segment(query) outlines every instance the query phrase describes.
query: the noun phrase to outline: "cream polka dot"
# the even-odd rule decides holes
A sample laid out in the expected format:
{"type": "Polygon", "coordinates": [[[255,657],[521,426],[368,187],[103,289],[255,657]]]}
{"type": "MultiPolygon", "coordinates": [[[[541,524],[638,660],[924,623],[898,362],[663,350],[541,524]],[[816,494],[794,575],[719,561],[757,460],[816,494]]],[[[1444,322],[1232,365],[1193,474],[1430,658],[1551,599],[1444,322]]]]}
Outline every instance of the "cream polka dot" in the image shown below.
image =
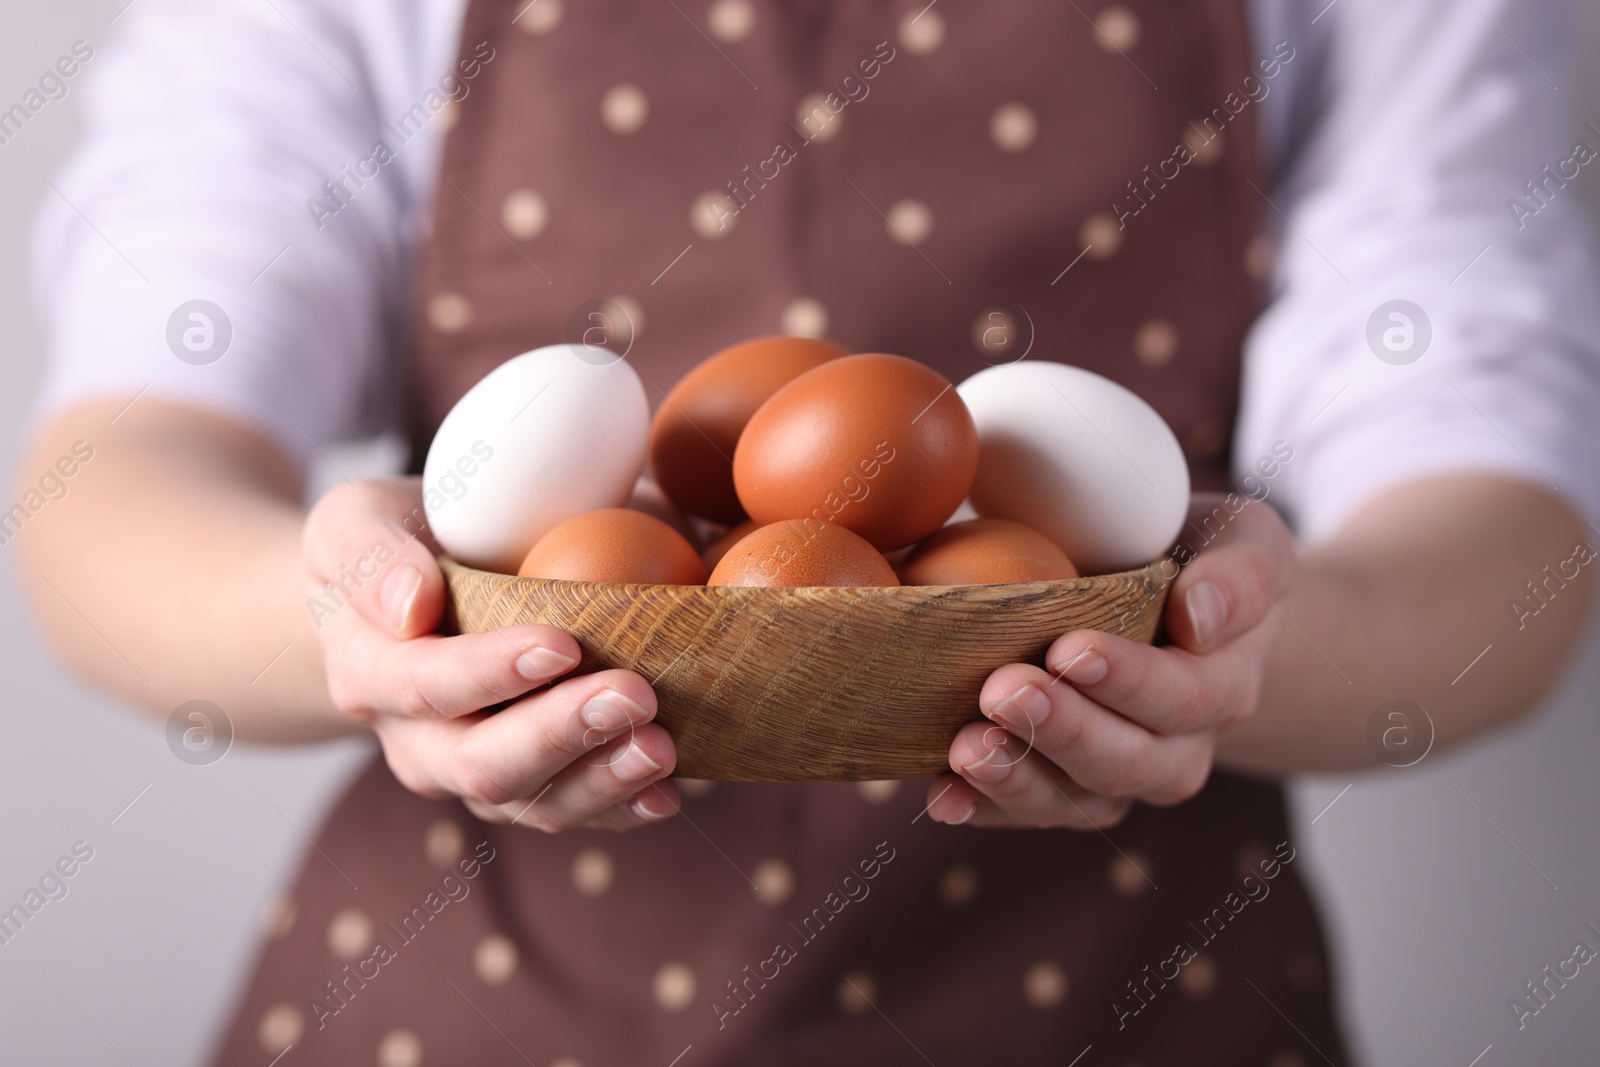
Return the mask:
{"type": "Polygon", "coordinates": [[[1236,857],[1236,871],[1241,879],[1250,875],[1260,881],[1262,877],[1261,863],[1271,861],[1271,855],[1262,843],[1255,841],[1247,841],[1241,847],[1236,857]]]}
{"type": "Polygon", "coordinates": [[[755,884],[754,893],[757,900],[763,904],[775,907],[785,903],[792,895],[794,883],[794,876],[789,866],[779,859],[767,859],[758,864],[753,871],[751,877],[755,884]]]}
{"type": "Polygon", "coordinates": [[[932,211],[922,202],[911,198],[895,202],[888,210],[886,224],[890,237],[898,243],[909,245],[918,245],[925,241],[931,233],[933,226],[932,211]]]}
{"type": "Polygon", "coordinates": [[[438,123],[441,130],[447,133],[455,127],[459,119],[460,104],[454,99],[446,101],[438,114],[438,123]]]}
{"type": "Polygon", "coordinates": [[[833,140],[842,128],[843,111],[836,113],[827,105],[827,93],[812,93],[801,99],[796,111],[795,125],[807,140],[823,143],[833,140]]]}
{"type": "Polygon", "coordinates": [[[1013,102],[999,106],[991,117],[989,128],[990,135],[996,145],[1006,152],[1021,152],[1032,144],[1037,134],[1037,119],[1032,109],[1023,103],[1013,102]]]}
{"type": "Polygon", "coordinates": [[[645,319],[645,315],[642,306],[635,300],[628,296],[619,294],[606,298],[621,310],[627,319],[627,326],[631,328],[631,336],[636,338],[642,332],[645,319]]]}
{"type": "Polygon", "coordinates": [[[1189,125],[1185,130],[1183,137],[1184,143],[1195,155],[1193,162],[1197,165],[1204,167],[1214,164],[1221,156],[1225,147],[1225,135],[1220,131],[1207,130],[1203,122],[1197,121],[1189,125]]]}
{"type": "Polygon", "coordinates": [[[1022,984],[1024,997],[1031,1006],[1041,1010],[1048,1010],[1060,1004],[1068,993],[1068,981],[1066,973],[1059,965],[1048,961],[1040,961],[1030,966],[1024,975],[1022,984]]]}
{"type": "Polygon", "coordinates": [[[1108,873],[1111,886],[1117,894],[1126,898],[1134,898],[1140,896],[1150,889],[1150,883],[1147,879],[1151,869],[1148,859],[1140,853],[1131,851],[1124,854],[1120,853],[1110,861],[1108,873]]]}
{"type": "Polygon", "coordinates": [[[1218,982],[1218,969],[1209,955],[1201,954],[1181,968],[1177,981],[1182,993],[1194,999],[1203,999],[1211,995],[1218,982]]]}
{"type": "Polygon", "coordinates": [[[680,962],[665,963],[656,973],[653,982],[653,994],[658,1006],[667,1011],[682,1011],[693,1000],[697,983],[693,971],[686,965],[680,962]]]}
{"type": "Polygon", "coordinates": [[[732,229],[737,219],[738,206],[725,194],[709,190],[696,199],[691,209],[691,223],[697,235],[708,240],[717,240],[726,236],[732,229]]]}
{"type": "Polygon", "coordinates": [[[298,1041],[303,1033],[304,1021],[298,1009],[293,1004],[281,1003],[267,1009],[258,1026],[258,1040],[263,1050],[274,1055],[282,1052],[284,1048],[298,1041]]]}
{"type": "Polygon", "coordinates": [[[370,917],[359,908],[347,908],[337,913],[330,923],[327,934],[327,946],[335,957],[342,960],[353,960],[366,954],[373,944],[374,928],[370,917]]]}
{"type": "Polygon", "coordinates": [[[1223,452],[1228,443],[1228,428],[1218,420],[1206,419],[1192,424],[1181,435],[1181,442],[1185,449],[1192,457],[1203,460],[1214,459],[1223,452]]]}
{"type": "Polygon", "coordinates": [[[1121,5],[1112,5],[1103,9],[1094,21],[1097,32],[1096,41],[1105,51],[1125,53],[1136,46],[1140,36],[1140,22],[1131,10],[1121,5]]]}
{"type": "Polygon", "coordinates": [[[466,328],[471,322],[473,315],[472,306],[465,296],[454,292],[447,292],[434,295],[430,300],[428,306],[428,317],[431,324],[435,329],[443,333],[456,333],[466,328]]]}
{"type": "Polygon", "coordinates": [[[998,308],[991,307],[982,309],[972,320],[969,336],[973,349],[989,363],[1017,357],[1013,354],[1019,341],[1025,340],[1019,333],[1019,327],[1023,325],[1009,312],[998,308]]]}
{"type": "Polygon", "coordinates": [[[716,782],[711,780],[684,778],[675,779],[681,792],[684,796],[698,798],[704,797],[711,793],[716,786],[716,782]]]}
{"type": "Polygon", "coordinates": [[[424,851],[428,864],[440,869],[448,868],[458,863],[464,852],[464,834],[459,824],[454,819],[438,819],[429,826],[425,834],[424,851]]]}
{"type": "Polygon", "coordinates": [[[926,55],[936,50],[943,41],[945,34],[945,25],[941,15],[935,10],[928,8],[919,12],[908,12],[901,20],[898,27],[898,39],[907,50],[917,55],[926,55]]]}
{"type": "Polygon", "coordinates": [[[502,224],[511,237],[524,240],[537,236],[545,227],[548,217],[547,203],[540,194],[531,189],[521,188],[510,193],[503,203],[501,213],[502,224]]]}
{"type": "Polygon", "coordinates": [[[1323,969],[1321,959],[1316,953],[1309,950],[1302,950],[1291,955],[1287,961],[1287,972],[1291,982],[1303,989],[1312,989],[1321,983],[1323,976],[1323,969]]]}
{"type": "Polygon", "coordinates": [[[614,86],[606,92],[602,99],[601,110],[602,119],[607,128],[618,134],[629,134],[639,129],[648,118],[649,104],[645,93],[637,86],[625,83],[614,86]]]}
{"type": "Polygon", "coordinates": [[[712,36],[725,43],[734,43],[746,37],[753,28],[756,16],[753,6],[746,0],[716,0],[708,13],[707,24],[712,36]]]}
{"type": "Polygon", "coordinates": [[[380,1041],[377,1052],[377,1067],[420,1067],[423,1061],[423,1048],[420,1038],[413,1032],[403,1028],[388,1031],[380,1041]]]}
{"type": "Polygon", "coordinates": [[[1170,362],[1176,353],[1179,338],[1177,329],[1167,319],[1150,319],[1141,325],[1134,336],[1133,349],[1139,361],[1149,366],[1161,366],[1170,362]]]}
{"type": "Polygon", "coordinates": [[[481,938],[474,951],[474,970],[481,981],[488,985],[504,985],[515,972],[518,962],[518,952],[514,943],[504,935],[494,934],[481,938]]]}
{"type": "Polygon", "coordinates": [[[1269,1067],[1306,1067],[1306,1061],[1293,1051],[1284,1050],[1276,1054],[1270,1062],[1269,1067]]]}
{"type": "Polygon", "coordinates": [[[829,321],[827,310],[820,301],[807,297],[800,297],[789,302],[783,309],[780,321],[782,332],[790,336],[813,338],[820,338],[825,335],[829,321]]]}
{"type": "Polygon", "coordinates": [[[953,866],[946,870],[940,879],[938,890],[940,898],[944,904],[952,908],[966,905],[975,897],[979,887],[979,875],[975,868],[968,864],[962,863],[953,866]]]}
{"type": "Polygon", "coordinates": [[[298,907],[291,898],[279,897],[269,901],[263,909],[260,919],[262,930],[265,936],[279,941],[291,931],[298,917],[298,907]]]}
{"type": "Polygon", "coordinates": [[[572,881],[576,889],[585,896],[597,897],[605,893],[612,884],[614,876],[614,865],[612,859],[604,850],[597,848],[585,848],[574,857],[571,872],[572,881]]]}
{"type": "Polygon", "coordinates": [[[857,788],[863,798],[870,803],[883,803],[889,800],[898,792],[901,783],[897,780],[858,781],[857,788]]]}
{"type": "Polygon", "coordinates": [[[1097,213],[1088,217],[1079,229],[1079,241],[1088,248],[1087,255],[1091,259],[1104,261],[1115,255],[1121,246],[1123,238],[1122,231],[1115,219],[1107,213],[1097,213]]]}
{"type": "Polygon", "coordinates": [[[838,1004],[843,1012],[853,1015],[861,1015],[871,1010],[877,998],[877,984],[871,975],[863,971],[854,970],[841,977],[836,990],[838,1004]]]}
{"type": "Polygon", "coordinates": [[[1250,241],[1245,249],[1244,266],[1247,276],[1258,283],[1263,283],[1269,280],[1276,258],[1276,249],[1273,240],[1265,234],[1259,234],[1250,241]]]}
{"type": "Polygon", "coordinates": [[[535,0],[532,4],[525,9],[516,20],[524,32],[535,35],[547,34],[559,24],[563,15],[562,0],[535,0]]]}
{"type": "Polygon", "coordinates": [[[580,1061],[569,1057],[564,1057],[553,1062],[549,1067],[583,1067],[580,1061]]]}

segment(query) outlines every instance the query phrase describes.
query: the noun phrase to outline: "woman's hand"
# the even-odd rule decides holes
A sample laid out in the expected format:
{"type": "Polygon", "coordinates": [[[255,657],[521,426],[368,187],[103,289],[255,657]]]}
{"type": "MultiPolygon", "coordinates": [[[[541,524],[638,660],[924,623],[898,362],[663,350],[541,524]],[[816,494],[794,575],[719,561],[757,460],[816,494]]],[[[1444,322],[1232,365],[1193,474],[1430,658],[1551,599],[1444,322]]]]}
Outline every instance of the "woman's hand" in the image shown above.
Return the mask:
{"type": "Polygon", "coordinates": [[[930,817],[942,822],[985,826],[1099,828],[1118,823],[1136,799],[1160,806],[1180,803],[1196,794],[1208,779],[1218,734],[1253,714],[1281,618],[1273,605],[1287,593],[1294,570],[1294,547],[1286,526],[1271,508],[1251,501],[1233,515],[1217,495],[1195,495],[1185,536],[1199,553],[1175,579],[1163,617],[1171,645],[1157,648],[1094,630],[1075,631],[1058,639],[1046,653],[1047,671],[1028,664],[1010,664],[991,673],[980,694],[979,707],[990,722],[970,724],[959,733],[950,750],[951,774],[936,780],[929,789],[930,817]]]}
{"type": "Polygon", "coordinates": [[[493,822],[518,822],[550,833],[583,826],[623,830],[668,818],[679,810],[677,788],[666,780],[675,766],[675,749],[665,729],[652,723],[657,704],[650,684],[632,671],[610,670],[554,682],[578,663],[581,649],[570,635],[553,627],[532,625],[447,637],[434,634],[445,607],[445,588],[424,523],[420,481],[414,478],[353,483],[330,492],[313,508],[304,526],[303,555],[311,589],[313,619],[324,654],[329,692],[340,711],[371,726],[397,779],[408,788],[427,797],[459,796],[476,816],[493,822]],[[479,710],[521,697],[496,713],[479,710]]]}

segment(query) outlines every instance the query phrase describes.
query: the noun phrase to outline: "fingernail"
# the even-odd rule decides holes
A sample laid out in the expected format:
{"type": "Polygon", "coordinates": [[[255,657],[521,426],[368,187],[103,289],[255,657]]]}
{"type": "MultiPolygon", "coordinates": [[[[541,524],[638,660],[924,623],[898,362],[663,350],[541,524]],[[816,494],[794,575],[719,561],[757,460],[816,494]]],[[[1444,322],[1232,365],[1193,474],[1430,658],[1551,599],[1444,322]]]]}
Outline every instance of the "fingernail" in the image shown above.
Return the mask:
{"type": "Polygon", "coordinates": [[[1051,707],[1048,697],[1034,685],[1029,683],[996,705],[987,713],[989,718],[1014,732],[1027,732],[1043,723],[1050,713],[1051,707]]]}
{"type": "Polygon", "coordinates": [[[660,770],[661,766],[651,759],[636,743],[631,741],[626,749],[610,766],[619,780],[626,782],[638,781],[660,770]]]}
{"type": "Polygon", "coordinates": [[[1000,738],[994,747],[983,757],[964,766],[963,773],[985,783],[995,783],[1007,778],[1015,762],[1009,749],[1008,735],[1000,738]]]}
{"type": "Polygon", "coordinates": [[[592,730],[608,733],[621,729],[631,723],[643,722],[647,717],[646,711],[635,702],[612,690],[605,690],[588,699],[578,710],[583,723],[592,730]]]}
{"type": "Polygon", "coordinates": [[[422,583],[422,572],[414,565],[406,563],[396,566],[384,579],[380,596],[381,605],[394,630],[399,631],[404,627],[422,583]]]}
{"type": "Polygon", "coordinates": [[[653,809],[648,805],[643,797],[635,797],[629,803],[629,809],[637,816],[641,818],[654,821],[669,817],[675,813],[673,810],[658,811],[653,809]]]}
{"type": "Polygon", "coordinates": [[[1224,628],[1227,619],[1228,607],[1226,595],[1220,586],[1210,581],[1202,581],[1187,591],[1186,604],[1192,629],[1199,645],[1205,646],[1224,628]]]}
{"type": "Polygon", "coordinates": [[[1073,657],[1063,666],[1059,668],[1058,673],[1072,683],[1082,685],[1091,685],[1103,680],[1108,671],[1108,664],[1105,658],[1093,648],[1086,648],[1073,657]]]}
{"type": "Polygon", "coordinates": [[[564,673],[577,663],[577,659],[541,646],[535,646],[524,651],[516,660],[515,667],[520,676],[529,681],[547,683],[564,673]]]}
{"type": "Polygon", "coordinates": [[[960,818],[951,820],[944,820],[946,825],[961,825],[969,821],[976,813],[979,806],[978,801],[973,800],[969,805],[965,812],[960,818]]]}

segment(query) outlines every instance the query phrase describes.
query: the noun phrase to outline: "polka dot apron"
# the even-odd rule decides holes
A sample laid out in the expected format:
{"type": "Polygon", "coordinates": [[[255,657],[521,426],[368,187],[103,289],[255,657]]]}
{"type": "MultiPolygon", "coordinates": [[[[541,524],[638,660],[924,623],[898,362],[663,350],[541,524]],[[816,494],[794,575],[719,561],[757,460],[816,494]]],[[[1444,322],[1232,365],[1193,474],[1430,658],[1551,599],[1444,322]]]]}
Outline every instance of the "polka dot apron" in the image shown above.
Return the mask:
{"type": "MultiPolygon", "coordinates": [[[[1064,360],[1103,373],[1144,395],[1178,431],[1198,486],[1224,486],[1243,335],[1258,307],[1263,260],[1253,109],[1229,107],[1251,65],[1239,0],[1131,0],[1125,5],[924,4],[918,0],[471,0],[451,102],[436,96],[390,125],[432,121],[449,126],[431,231],[417,266],[408,387],[416,463],[451,404],[489,369],[527,348],[580,337],[598,311],[656,403],[689,366],[726,344],[768,332],[830,337],[852,349],[913,355],[954,380],[1016,358],[1064,360]]],[[[685,783],[682,817],[625,835],[583,831],[554,836],[479,823],[460,806],[408,794],[378,760],[330,816],[291,893],[270,911],[263,953],[216,1059],[222,1064],[536,1065],[554,1067],[867,1064],[1301,1067],[1348,1062],[1331,1006],[1327,953],[1276,786],[1218,772],[1197,799],[1168,810],[1141,806],[1107,833],[954,829],[925,817],[926,782],[802,785],[685,783]]]]}

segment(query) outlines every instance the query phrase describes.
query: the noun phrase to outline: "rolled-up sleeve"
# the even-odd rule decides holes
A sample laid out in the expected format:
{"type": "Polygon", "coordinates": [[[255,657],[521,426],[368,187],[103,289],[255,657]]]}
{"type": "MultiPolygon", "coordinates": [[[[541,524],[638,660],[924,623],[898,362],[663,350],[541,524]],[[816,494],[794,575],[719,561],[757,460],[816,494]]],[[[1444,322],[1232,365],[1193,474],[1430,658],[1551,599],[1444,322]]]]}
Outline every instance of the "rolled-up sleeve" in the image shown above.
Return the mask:
{"type": "Polygon", "coordinates": [[[36,297],[50,336],[50,360],[35,418],[93,396],[161,396],[212,409],[261,430],[304,465],[321,445],[381,429],[396,405],[393,360],[405,294],[407,260],[437,159],[442,113],[404,143],[382,125],[449,69],[456,32],[454,5],[401,2],[332,4],[295,0],[147,0],[127,9],[110,40],[84,65],[84,140],[48,194],[33,237],[36,297]]]}
{"type": "Polygon", "coordinates": [[[1600,294],[1580,185],[1600,181],[1600,161],[1578,163],[1600,149],[1600,136],[1567,109],[1576,84],[1565,51],[1571,36],[1561,4],[1551,1],[1342,0],[1298,32],[1327,35],[1322,84],[1297,112],[1306,124],[1264,211],[1279,237],[1270,304],[1246,340],[1244,393],[1234,455],[1236,476],[1267,485],[1305,539],[1325,539],[1373,495],[1417,478],[1459,470],[1492,472],[1552,487],[1589,520],[1600,516],[1600,294]],[[1264,483],[1258,460],[1283,455],[1282,441],[1294,454],[1264,483]]]}

